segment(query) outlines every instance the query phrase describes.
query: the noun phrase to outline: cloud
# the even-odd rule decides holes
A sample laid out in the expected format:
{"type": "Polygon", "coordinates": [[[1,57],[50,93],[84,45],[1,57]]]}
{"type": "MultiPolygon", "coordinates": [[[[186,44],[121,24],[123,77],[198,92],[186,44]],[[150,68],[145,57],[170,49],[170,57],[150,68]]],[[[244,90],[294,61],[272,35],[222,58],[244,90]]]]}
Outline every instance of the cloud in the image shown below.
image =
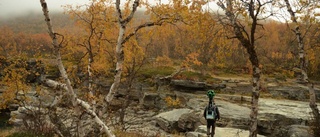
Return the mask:
{"type": "MultiPolygon", "coordinates": [[[[30,13],[39,12],[41,11],[41,8],[39,0],[0,0],[0,19],[7,18],[5,17],[10,17],[27,13],[30,14],[30,13]]],[[[89,0],[46,0],[47,4],[48,2],[49,10],[52,11],[63,11],[62,5],[71,4],[77,5],[78,4],[84,4],[89,2],[89,0]]]]}

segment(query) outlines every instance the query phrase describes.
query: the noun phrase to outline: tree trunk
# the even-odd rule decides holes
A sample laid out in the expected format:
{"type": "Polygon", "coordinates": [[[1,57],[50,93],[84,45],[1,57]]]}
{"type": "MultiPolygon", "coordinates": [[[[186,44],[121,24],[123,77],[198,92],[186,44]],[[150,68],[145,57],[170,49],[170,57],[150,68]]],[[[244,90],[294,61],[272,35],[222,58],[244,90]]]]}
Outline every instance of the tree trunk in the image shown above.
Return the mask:
{"type": "Polygon", "coordinates": [[[91,57],[91,54],[88,59],[88,64],[87,68],[88,74],[88,88],[89,92],[88,90],[89,94],[88,92],[89,96],[89,101],[91,96],[92,98],[93,96],[93,84],[92,73],[92,69],[93,57],[91,57]]]}
{"type": "Polygon", "coordinates": [[[116,0],[116,4],[115,2],[118,18],[118,22],[120,27],[118,37],[116,49],[116,57],[117,61],[114,79],[114,83],[113,83],[105,100],[108,102],[106,103],[110,103],[119,87],[121,80],[121,76],[123,68],[124,57],[123,44],[126,42],[124,37],[126,30],[126,25],[130,22],[133,17],[134,13],[135,13],[137,8],[139,5],[140,0],[134,0],[134,1],[131,13],[130,14],[127,18],[123,19],[123,17],[120,6],[120,0],[116,0]]]}
{"type": "Polygon", "coordinates": [[[252,92],[251,107],[250,120],[249,137],[257,137],[258,130],[257,129],[258,119],[257,121],[258,111],[258,106],[260,91],[260,79],[261,71],[259,67],[260,66],[257,54],[255,50],[255,45],[254,47],[255,39],[255,33],[257,22],[259,10],[262,7],[255,7],[255,2],[251,0],[248,4],[248,11],[252,20],[250,31],[250,33],[248,33],[241,27],[243,27],[237,20],[237,18],[234,13],[233,5],[233,1],[231,0],[226,0],[226,7],[222,2],[222,1],[217,2],[217,5],[222,8],[225,12],[227,17],[228,17],[229,23],[232,27],[234,32],[234,38],[237,38],[240,42],[242,46],[246,49],[248,54],[249,54],[249,59],[251,63],[253,71],[252,78],[252,92]]]}
{"type": "Polygon", "coordinates": [[[40,0],[40,5],[41,3],[43,13],[45,17],[45,21],[46,21],[49,32],[48,32],[53,42],[53,44],[57,60],[60,73],[66,83],[67,84],[62,84],[55,82],[51,80],[45,80],[46,83],[47,81],[47,85],[51,85],[54,87],[64,87],[65,90],[70,94],[71,94],[72,100],[73,105],[78,105],[82,107],[88,114],[92,116],[97,124],[102,127],[102,131],[104,131],[107,135],[109,137],[115,137],[115,136],[111,131],[102,121],[96,114],[92,109],[88,103],[77,98],[76,94],[75,94],[70,81],[66,72],[63,64],[61,59],[60,50],[60,46],[62,46],[58,44],[57,35],[58,34],[54,33],[50,18],[48,13],[49,13],[47,4],[45,0],[40,0]]]}
{"type": "Polygon", "coordinates": [[[258,132],[257,128],[258,122],[257,118],[258,114],[258,104],[260,92],[260,79],[261,71],[259,67],[259,63],[258,58],[255,51],[252,46],[251,50],[248,50],[249,56],[250,54],[250,59],[252,66],[253,70],[252,79],[252,94],[251,103],[250,124],[250,133],[249,137],[256,137],[258,132]]]}
{"type": "Polygon", "coordinates": [[[299,53],[299,65],[301,72],[302,77],[301,75],[300,81],[306,85],[308,86],[309,94],[309,105],[312,111],[312,113],[316,121],[316,122],[320,122],[320,117],[319,110],[316,103],[316,96],[313,84],[308,78],[306,61],[305,54],[303,38],[301,35],[300,27],[294,12],[288,0],[284,0],[286,4],[287,10],[290,13],[291,19],[296,26],[294,30],[294,32],[297,38],[299,53]]]}
{"type": "Polygon", "coordinates": [[[119,34],[116,49],[116,57],[117,61],[115,73],[114,80],[114,82],[111,87],[106,99],[106,100],[109,104],[113,98],[116,91],[119,87],[121,79],[122,69],[123,69],[124,55],[123,47],[122,42],[123,44],[123,39],[126,28],[123,24],[120,24],[119,34]]]}

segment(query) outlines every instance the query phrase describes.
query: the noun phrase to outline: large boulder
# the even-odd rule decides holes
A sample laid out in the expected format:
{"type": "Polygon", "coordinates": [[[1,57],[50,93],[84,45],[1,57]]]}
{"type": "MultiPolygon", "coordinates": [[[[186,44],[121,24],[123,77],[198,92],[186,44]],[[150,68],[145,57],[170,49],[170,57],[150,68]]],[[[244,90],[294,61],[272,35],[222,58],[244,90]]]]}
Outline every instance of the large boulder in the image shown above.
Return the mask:
{"type": "Polygon", "coordinates": [[[284,129],[288,126],[291,125],[295,124],[299,124],[301,123],[301,119],[297,118],[291,118],[284,115],[271,113],[262,113],[258,115],[258,133],[269,136],[286,136],[286,135],[283,130],[284,129]]]}
{"type": "Polygon", "coordinates": [[[172,133],[176,131],[182,131],[182,129],[178,127],[178,122],[182,115],[187,114],[192,112],[192,110],[188,109],[174,109],[172,110],[167,112],[161,113],[155,116],[157,125],[162,129],[167,132],[170,133],[172,133]]]}
{"type": "Polygon", "coordinates": [[[193,111],[194,112],[184,114],[182,115],[181,116],[178,121],[178,125],[179,129],[180,129],[184,132],[190,131],[194,131],[199,126],[205,124],[205,122],[202,122],[201,119],[202,115],[201,112],[197,112],[193,111]]]}

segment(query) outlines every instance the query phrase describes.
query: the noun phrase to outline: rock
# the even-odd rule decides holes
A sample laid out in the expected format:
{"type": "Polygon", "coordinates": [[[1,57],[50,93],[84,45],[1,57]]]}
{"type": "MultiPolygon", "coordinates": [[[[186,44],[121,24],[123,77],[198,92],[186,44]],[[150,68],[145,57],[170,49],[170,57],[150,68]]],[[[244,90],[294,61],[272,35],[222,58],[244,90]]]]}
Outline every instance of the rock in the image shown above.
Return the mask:
{"type": "Polygon", "coordinates": [[[187,132],[186,135],[186,137],[207,137],[207,135],[203,133],[195,132],[187,132]]]}
{"type": "Polygon", "coordinates": [[[189,131],[194,131],[199,126],[203,124],[204,124],[206,123],[201,123],[201,122],[200,118],[201,120],[202,114],[199,112],[198,112],[192,111],[194,112],[184,114],[182,115],[181,116],[178,121],[178,126],[180,130],[184,132],[189,131]]]}
{"type": "Polygon", "coordinates": [[[288,118],[287,116],[279,114],[267,113],[262,113],[258,115],[258,133],[259,133],[270,136],[281,136],[278,134],[282,132],[278,131],[279,129],[283,129],[290,125],[294,124],[298,124],[301,123],[301,120],[297,118],[288,118]]]}
{"type": "Polygon", "coordinates": [[[154,109],[163,110],[168,108],[166,101],[165,101],[167,97],[169,97],[174,100],[179,99],[181,99],[181,101],[185,101],[183,97],[179,97],[174,93],[161,93],[163,94],[157,93],[149,93],[145,92],[141,103],[144,107],[146,109],[154,109]]]}
{"type": "Polygon", "coordinates": [[[187,132],[186,135],[186,137],[198,137],[198,134],[200,133],[194,132],[187,132]]]}
{"type": "Polygon", "coordinates": [[[8,122],[14,126],[22,126],[23,124],[23,120],[22,119],[18,119],[10,118],[8,122]]]}
{"type": "MultiPolygon", "coordinates": [[[[215,132],[215,136],[213,137],[235,137],[233,136],[242,137],[247,137],[249,135],[249,131],[240,129],[232,128],[226,128],[216,127],[215,132]]],[[[198,137],[200,133],[202,135],[207,133],[207,129],[206,125],[202,125],[192,134],[194,135],[198,133],[198,137]]],[[[256,136],[260,137],[264,137],[263,135],[259,135],[259,134],[256,136]]]]}
{"type": "Polygon", "coordinates": [[[19,108],[19,104],[10,104],[9,103],[8,108],[10,111],[14,111],[18,109],[19,108]]]}
{"type": "Polygon", "coordinates": [[[249,108],[228,102],[224,101],[216,100],[216,104],[218,107],[220,114],[221,118],[220,119],[219,124],[222,124],[224,126],[234,127],[235,128],[246,129],[249,123],[250,118],[249,117],[250,113],[250,109],[249,108]]]}
{"type": "Polygon", "coordinates": [[[180,88],[184,88],[197,89],[205,89],[207,88],[207,84],[204,82],[200,82],[188,80],[171,80],[171,83],[169,83],[173,86],[180,88]]]}
{"type": "Polygon", "coordinates": [[[288,133],[288,137],[313,137],[313,136],[310,132],[310,130],[308,126],[298,125],[291,125],[289,128],[288,133]]]}
{"type": "Polygon", "coordinates": [[[158,93],[150,93],[146,92],[144,95],[142,103],[143,105],[146,109],[150,109],[157,108],[157,105],[160,105],[156,103],[159,102],[160,102],[161,98],[160,98],[158,93]]]}
{"type": "Polygon", "coordinates": [[[274,97],[278,97],[280,96],[287,99],[294,100],[307,100],[309,98],[308,95],[308,90],[304,89],[300,87],[286,86],[283,86],[279,87],[268,87],[267,89],[272,96],[274,97]]]}
{"type": "Polygon", "coordinates": [[[223,89],[227,87],[226,84],[221,83],[219,84],[207,84],[207,88],[209,89],[213,89],[218,90],[223,89]]]}
{"type": "Polygon", "coordinates": [[[172,110],[167,112],[161,113],[155,116],[156,117],[157,125],[159,125],[160,128],[167,132],[171,133],[177,131],[181,131],[181,130],[178,126],[178,121],[183,114],[191,113],[193,111],[189,109],[174,109],[172,110]]]}

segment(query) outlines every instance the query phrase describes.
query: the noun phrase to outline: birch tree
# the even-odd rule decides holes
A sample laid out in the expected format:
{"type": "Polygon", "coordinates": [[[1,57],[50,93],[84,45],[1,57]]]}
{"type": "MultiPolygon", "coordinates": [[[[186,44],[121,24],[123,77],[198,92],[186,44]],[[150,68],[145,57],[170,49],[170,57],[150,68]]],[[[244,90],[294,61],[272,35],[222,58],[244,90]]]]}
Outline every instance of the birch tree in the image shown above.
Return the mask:
{"type": "Polygon", "coordinates": [[[101,120],[93,110],[91,106],[86,102],[78,98],[74,91],[63,64],[61,58],[60,52],[61,44],[59,44],[58,39],[58,34],[54,32],[52,23],[49,14],[48,6],[45,0],[40,0],[40,2],[45,19],[48,28],[48,32],[52,40],[52,44],[54,48],[54,52],[56,56],[56,59],[58,63],[58,67],[65,84],[63,84],[50,80],[45,79],[44,82],[51,87],[63,87],[71,96],[71,101],[74,106],[78,105],[79,106],[83,108],[86,112],[87,113],[92,116],[97,124],[102,127],[102,131],[106,133],[108,137],[115,137],[115,136],[102,120],[101,120]]]}
{"type": "Polygon", "coordinates": [[[232,0],[228,0],[224,1],[220,0],[217,3],[218,6],[223,9],[227,18],[224,23],[226,23],[232,28],[233,32],[232,32],[234,36],[230,38],[235,38],[239,40],[241,44],[246,50],[249,55],[249,59],[251,63],[253,72],[252,73],[252,92],[250,120],[249,137],[256,137],[258,131],[257,127],[258,121],[257,122],[258,110],[258,104],[260,92],[260,80],[261,72],[259,60],[255,48],[255,41],[258,39],[255,34],[258,26],[260,25],[258,21],[262,19],[260,16],[264,11],[263,5],[264,6],[272,1],[263,2],[262,0],[251,0],[247,1],[239,0],[234,1],[232,0]],[[244,20],[248,21],[248,28],[246,28],[246,25],[241,24],[244,20]]]}
{"type": "MultiPolygon", "coordinates": [[[[130,9],[129,11],[127,6],[124,10],[120,7],[121,3],[121,0],[116,0],[115,4],[116,10],[117,22],[119,27],[119,31],[117,40],[116,49],[116,67],[115,72],[114,81],[110,89],[108,94],[105,99],[107,103],[110,103],[112,100],[119,87],[121,80],[121,75],[123,71],[124,61],[124,49],[125,43],[126,43],[134,36],[138,33],[138,31],[144,28],[154,26],[160,26],[164,23],[168,22],[172,22],[172,20],[178,20],[174,17],[169,17],[171,18],[165,17],[161,17],[151,21],[143,23],[134,27],[131,27],[134,29],[128,30],[127,31],[129,23],[132,21],[135,14],[139,5],[140,5],[140,0],[134,0],[131,7],[131,11],[130,9]]],[[[128,1],[126,2],[130,2],[132,1],[128,1]]]]}
{"type": "MultiPolygon", "coordinates": [[[[300,3],[296,1],[301,6],[300,10],[298,7],[300,6],[295,6],[297,10],[295,12],[292,6],[292,3],[289,2],[289,0],[284,0],[287,11],[290,15],[292,23],[293,21],[294,27],[292,30],[296,36],[296,39],[298,44],[299,69],[301,72],[301,76],[299,79],[300,82],[306,85],[307,85],[309,92],[309,105],[312,111],[312,114],[316,123],[320,123],[320,115],[319,110],[316,103],[316,95],[314,87],[314,84],[310,80],[308,76],[307,69],[307,62],[305,46],[304,38],[300,28],[301,28],[301,23],[298,22],[298,18],[297,13],[301,13],[301,9],[306,8],[310,8],[306,11],[314,10],[317,5],[317,2],[310,3],[306,2],[302,2],[300,3]]],[[[313,131],[319,135],[319,133],[318,129],[317,129],[313,131]]],[[[310,17],[309,13],[304,13],[305,15],[310,17]]]]}

